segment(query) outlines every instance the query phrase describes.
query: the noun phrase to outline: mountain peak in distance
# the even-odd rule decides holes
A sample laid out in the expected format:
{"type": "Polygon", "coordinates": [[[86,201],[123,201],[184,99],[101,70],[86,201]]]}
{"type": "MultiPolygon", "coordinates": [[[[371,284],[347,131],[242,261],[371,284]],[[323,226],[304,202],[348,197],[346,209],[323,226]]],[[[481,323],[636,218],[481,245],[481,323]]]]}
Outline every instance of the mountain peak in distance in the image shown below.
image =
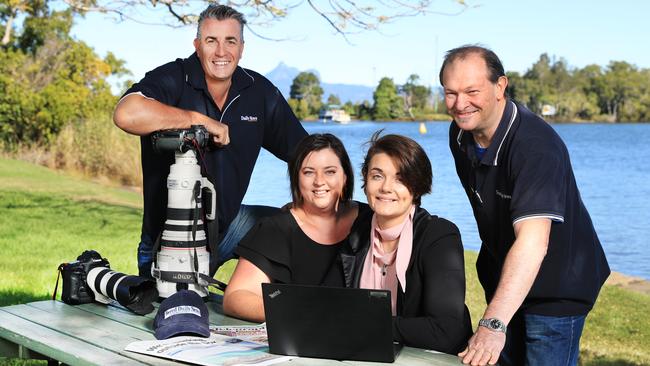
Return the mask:
{"type": "MultiPolygon", "coordinates": [[[[311,69],[306,71],[314,73],[319,79],[322,87],[324,91],[322,100],[326,101],[328,96],[331,94],[337,95],[343,104],[348,101],[355,103],[359,103],[365,100],[372,101],[374,88],[364,85],[342,84],[338,84],[327,83],[322,80],[317,70],[311,69]]],[[[297,68],[286,65],[284,62],[280,62],[276,67],[264,75],[280,90],[280,91],[287,100],[289,98],[291,83],[292,85],[293,79],[302,71],[297,68]]]]}

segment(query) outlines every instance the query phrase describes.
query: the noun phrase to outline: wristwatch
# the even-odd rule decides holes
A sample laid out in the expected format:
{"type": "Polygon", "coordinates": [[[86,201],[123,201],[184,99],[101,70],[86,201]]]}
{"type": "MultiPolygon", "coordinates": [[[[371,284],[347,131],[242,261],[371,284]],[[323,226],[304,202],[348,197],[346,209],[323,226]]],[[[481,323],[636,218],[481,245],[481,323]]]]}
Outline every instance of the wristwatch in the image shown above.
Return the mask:
{"type": "Polygon", "coordinates": [[[506,333],[507,329],[505,324],[500,320],[495,318],[489,318],[485,319],[480,319],[478,325],[481,326],[485,327],[493,331],[506,333]]]}

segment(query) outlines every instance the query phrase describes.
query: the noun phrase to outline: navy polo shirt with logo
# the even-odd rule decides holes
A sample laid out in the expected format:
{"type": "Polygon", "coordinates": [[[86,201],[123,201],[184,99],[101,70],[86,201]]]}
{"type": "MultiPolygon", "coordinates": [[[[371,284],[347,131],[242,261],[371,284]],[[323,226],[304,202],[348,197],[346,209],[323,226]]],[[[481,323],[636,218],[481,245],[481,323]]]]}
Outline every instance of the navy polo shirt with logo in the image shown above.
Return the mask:
{"type": "Polygon", "coordinates": [[[501,120],[490,145],[480,161],[476,156],[474,140],[472,134],[461,130],[452,122],[450,129],[449,141],[457,172],[471,204],[482,242],[476,269],[489,302],[494,295],[506,256],[515,240],[514,223],[530,218],[547,218],[552,220],[548,249],[537,276],[522,306],[523,311],[528,313],[555,316],[565,316],[585,314],[592,308],[601,287],[610,272],[607,261],[589,215],[580,197],[566,147],[561,139],[550,125],[524,107],[508,100],[501,120]]]}
{"type": "MultiPolygon", "coordinates": [[[[187,110],[197,111],[229,126],[230,145],[210,150],[205,155],[207,172],[215,181],[219,219],[219,231],[223,233],[237,214],[249,184],[253,169],[261,148],[265,148],[280,159],[287,161],[297,143],[307,134],[302,126],[277,88],[263,76],[250,70],[237,67],[232,77],[232,84],[222,111],[217,107],[209,93],[200,61],[195,53],[189,57],[165,64],[147,73],[141,81],[133,85],[125,94],[139,93],[165,104],[187,110]]],[[[167,202],[166,178],[169,173],[169,167],[174,161],[174,152],[159,154],[153,151],[151,139],[148,135],[141,137],[141,146],[143,178],[144,211],[142,231],[152,241],[157,238],[164,224],[167,202]]]]}

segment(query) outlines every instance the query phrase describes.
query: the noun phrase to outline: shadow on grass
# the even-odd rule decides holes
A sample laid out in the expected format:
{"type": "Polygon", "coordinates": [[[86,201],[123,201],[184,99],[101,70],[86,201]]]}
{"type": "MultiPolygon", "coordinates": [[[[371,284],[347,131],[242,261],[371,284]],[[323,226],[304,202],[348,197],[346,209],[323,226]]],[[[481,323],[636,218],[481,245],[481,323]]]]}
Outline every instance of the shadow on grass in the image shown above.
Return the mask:
{"type": "Polygon", "coordinates": [[[37,301],[43,300],[47,300],[51,299],[51,295],[45,294],[38,294],[17,290],[13,290],[0,290],[0,306],[6,306],[20,304],[37,301]]]}
{"type": "Polygon", "coordinates": [[[595,355],[588,351],[581,352],[579,365],[582,366],[637,366],[644,365],[644,363],[639,363],[628,360],[617,358],[614,356],[609,356],[595,355]]]}
{"type": "Polygon", "coordinates": [[[88,198],[74,199],[61,195],[52,195],[47,193],[15,191],[6,190],[0,192],[0,197],[2,200],[0,206],[0,210],[6,209],[23,210],[27,210],[27,212],[33,212],[38,209],[48,209],[58,213],[63,209],[68,209],[72,207],[77,209],[82,208],[86,210],[97,211],[102,214],[112,213],[119,209],[119,212],[140,215],[141,209],[127,205],[112,203],[107,203],[99,199],[88,198]]]}
{"type": "Polygon", "coordinates": [[[585,362],[580,363],[581,366],[637,366],[641,364],[631,362],[626,360],[618,359],[611,359],[602,359],[592,360],[585,362]]]}

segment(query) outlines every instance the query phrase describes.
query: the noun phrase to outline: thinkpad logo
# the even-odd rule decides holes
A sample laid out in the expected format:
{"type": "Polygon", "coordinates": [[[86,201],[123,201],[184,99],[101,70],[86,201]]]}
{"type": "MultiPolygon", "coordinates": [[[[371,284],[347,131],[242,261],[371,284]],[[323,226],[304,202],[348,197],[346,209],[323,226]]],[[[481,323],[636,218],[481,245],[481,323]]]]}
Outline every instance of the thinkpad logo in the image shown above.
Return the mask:
{"type": "Polygon", "coordinates": [[[257,116],[241,116],[241,121],[256,122],[257,122],[258,118],[257,116]]]}
{"type": "Polygon", "coordinates": [[[272,299],[276,297],[281,294],[281,291],[279,290],[278,290],[274,291],[275,292],[269,294],[268,296],[272,299]]]}

